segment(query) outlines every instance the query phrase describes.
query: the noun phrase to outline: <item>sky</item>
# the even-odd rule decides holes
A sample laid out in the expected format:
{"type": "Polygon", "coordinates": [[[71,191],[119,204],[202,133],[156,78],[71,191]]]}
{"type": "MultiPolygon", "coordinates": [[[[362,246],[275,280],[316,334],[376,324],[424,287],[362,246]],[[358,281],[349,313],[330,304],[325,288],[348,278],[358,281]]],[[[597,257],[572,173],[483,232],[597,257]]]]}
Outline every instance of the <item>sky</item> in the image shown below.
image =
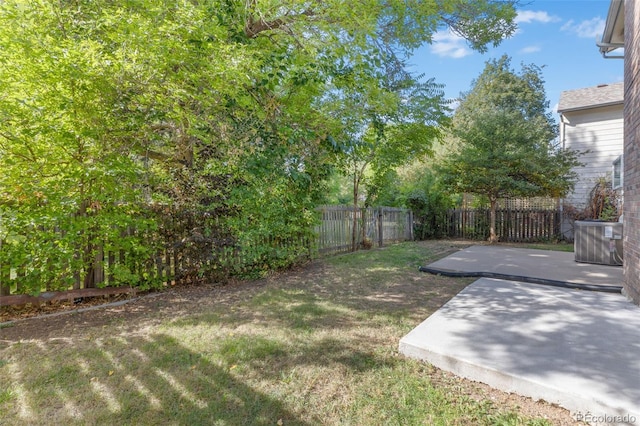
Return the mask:
{"type": "Polygon", "coordinates": [[[445,96],[450,99],[458,98],[461,93],[471,89],[473,80],[481,74],[488,60],[500,58],[504,54],[511,56],[511,65],[518,73],[522,64],[534,64],[541,67],[550,109],[555,113],[561,91],[595,86],[623,81],[623,60],[603,58],[595,42],[601,40],[610,0],[526,0],[518,9],[516,21],[518,28],[515,34],[495,48],[491,47],[483,54],[472,50],[465,41],[445,30],[437,33],[432,44],[423,46],[415,52],[410,61],[413,71],[425,74],[425,78],[434,78],[437,83],[444,84],[445,96]]]}

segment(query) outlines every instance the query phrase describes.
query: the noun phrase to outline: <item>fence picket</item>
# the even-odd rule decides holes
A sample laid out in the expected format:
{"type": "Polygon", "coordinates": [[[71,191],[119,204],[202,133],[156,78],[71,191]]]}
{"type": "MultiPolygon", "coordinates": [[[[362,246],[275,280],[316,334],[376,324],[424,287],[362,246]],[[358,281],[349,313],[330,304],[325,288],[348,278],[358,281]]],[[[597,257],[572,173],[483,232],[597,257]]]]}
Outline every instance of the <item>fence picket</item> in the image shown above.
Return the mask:
{"type": "MultiPolygon", "coordinates": [[[[169,284],[175,284],[187,279],[194,279],[193,269],[203,268],[215,272],[215,276],[226,276],[264,268],[274,256],[279,263],[281,255],[284,263],[292,256],[308,258],[320,255],[347,252],[351,250],[354,214],[357,218],[356,231],[358,247],[370,247],[371,243],[380,246],[388,243],[413,239],[413,214],[409,210],[386,207],[353,209],[349,206],[323,206],[318,209],[321,219],[315,230],[317,235],[313,241],[306,235],[293,235],[282,238],[273,235],[261,241],[247,241],[242,244],[220,246],[205,261],[195,259],[183,245],[170,245],[143,264],[127,265],[132,260],[124,250],[109,251],[97,244],[82,247],[79,243],[70,261],[69,271],[63,273],[73,279],[69,289],[78,290],[118,285],[114,272],[120,264],[132,267],[131,273],[145,275],[150,279],[169,284]],[[269,240],[271,252],[263,248],[269,240]]],[[[546,240],[560,237],[561,212],[557,209],[531,209],[516,206],[520,208],[502,208],[497,211],[496,230],[500,241],[515,242],[546,240]]],[[[485,239],[488,234],[489,212],[485,209],[453,209],[443,216],[441,225],[447,236],[452,238],[485,239]]],[[[28,265],[12,268],[0,264],[0,294],[3,298],[22,293],[21,282],[30,272],[28,265]]],[[[122,233],[131,234],[134,230],[126,229],[122,233]]],[[[43,290],[47,288],[47,283],[43,283],[43,290]]]]}
{"type": "MultiPolygon", "coordinates": [[[[560,239],[561,212],[556,209],[498,209],[496,213],[496,234],[499,241],[512,242],[527,242],[556,239],[560,239]]],[[[451,209],[443,220],[443,228],[447,231],[446,236],[452,238],[477,239],[484,239],[488,236],[489,224],[489,211],[482,209],[451,209]]]]}
{"type": "Polygon", "coordinates": [[[318,252],[323,254],[347,252],[351,250],[352,236],[354,232],[353,225],[353,219],[355,214],[357,219],[356,236],[356,246],[361,247],[376,243],[380,246],[388,242],[393,242],[411,239],[412,232],[413,222],[409,210],[388,207],[380,208],[359,208],[355,213],[352,206],[322,206],[318,209],[321,213],[321,222],[316,228],[318,252]]]}

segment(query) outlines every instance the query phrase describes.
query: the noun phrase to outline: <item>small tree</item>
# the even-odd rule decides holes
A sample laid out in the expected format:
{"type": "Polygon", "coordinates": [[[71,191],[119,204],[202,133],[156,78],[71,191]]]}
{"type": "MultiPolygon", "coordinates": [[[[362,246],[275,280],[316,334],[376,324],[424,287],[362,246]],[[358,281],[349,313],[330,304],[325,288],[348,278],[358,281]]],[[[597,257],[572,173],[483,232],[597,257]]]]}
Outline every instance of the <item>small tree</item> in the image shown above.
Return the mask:
{"type": "Polygon", "coordinates": [[[440,124],[448,121],[446,104],[444,94],[439,85],[430,80],[423,82],[402,70],[401,77],[394,80],[391,76],[385,84],[380,84],[374,70],[365,68],[363,73],[351,70],[341,82],[344,86],[336,88],[323,106],[334,115],[336,123],[333,141],[338,169],[351,180],[353,212],[352,251],[357,249],[357,231],[358,207],[362,193],[362,187],[369,182],[381,179],[395,168],[417,157],[431,156],[432,144],[440,135],[440,124]]]}
{"type": "Polygon", "coordinates": [[[459,107],[454,116],[452,131],[459,143],[455,150],[447,155],[438,169],[447,188],[459,193],[470,193],[487,197],[490,203],[490,242],[497,242],[495,229],[497,200],[501,198],[544,196],[561,197],[572,189],[577,176],[573,168],[580,164],[577,160],[579,153],[560,149],[556,142],[557,128],[548,109],[540,68],[533,65],[523,65],[521,73],[517,73],[510,68],[510,60],[506,55],[498,60],[489,61],[470,92],[465,94],[459,107]]]}

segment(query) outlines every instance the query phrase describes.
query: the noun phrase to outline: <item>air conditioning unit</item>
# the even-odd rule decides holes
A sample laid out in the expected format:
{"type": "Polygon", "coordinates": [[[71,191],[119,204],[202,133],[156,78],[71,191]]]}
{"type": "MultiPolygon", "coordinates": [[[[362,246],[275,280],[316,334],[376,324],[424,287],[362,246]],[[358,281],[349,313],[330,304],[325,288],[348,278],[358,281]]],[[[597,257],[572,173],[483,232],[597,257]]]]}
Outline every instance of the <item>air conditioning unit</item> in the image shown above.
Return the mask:
{"type": "Polygon", "coordinates": [[[579,262],[588,263],[610,265],[622,265],[623,259],[622,240],[623,224],[616,222],[586,221],[576,221],[574,231],[574,243],[575,261],[579,262]]]}

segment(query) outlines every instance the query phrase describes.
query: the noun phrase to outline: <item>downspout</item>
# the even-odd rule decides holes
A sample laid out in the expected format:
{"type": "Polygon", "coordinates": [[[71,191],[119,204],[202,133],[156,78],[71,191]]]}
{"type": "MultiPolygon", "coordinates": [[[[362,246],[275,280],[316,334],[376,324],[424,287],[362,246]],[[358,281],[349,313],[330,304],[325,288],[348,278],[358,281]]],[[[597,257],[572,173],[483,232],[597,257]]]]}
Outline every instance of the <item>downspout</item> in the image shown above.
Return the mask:
{"type": "Polygon", "coordinates": [[[562,151],[566,150],[566,135],[565,131],[566,125],[565,117],[561,112],[560,115],[560,125],[561,123],[560,130],[560,135],[562,146],[562,151]]]}
{"type": "MultiPolygon", "coordinates": [[[[567,122],[565,117],[562,113],[558,113],[560,114],[560,137],[562,146],[562,150],[565,151],[566,149],[566,126],[567,122]]],[[[563,198],[558,200],[559,205],[560,217],[560,233],[563,239],[564,235],[563,229],[564,217],[564,204],[565,198],[563,198]]]]}

